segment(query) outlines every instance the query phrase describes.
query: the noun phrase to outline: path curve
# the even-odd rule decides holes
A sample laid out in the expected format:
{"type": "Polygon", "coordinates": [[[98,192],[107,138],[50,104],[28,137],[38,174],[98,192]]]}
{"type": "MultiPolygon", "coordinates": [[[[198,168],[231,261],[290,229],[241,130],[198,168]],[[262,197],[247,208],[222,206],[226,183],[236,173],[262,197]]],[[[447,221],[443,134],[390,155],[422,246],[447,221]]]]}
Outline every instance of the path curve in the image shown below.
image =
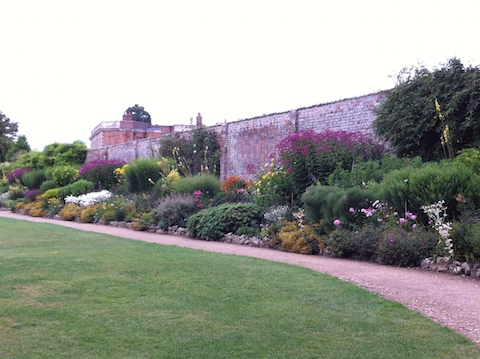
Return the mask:
{"type": "Polygon", "coordinates": [[[88,231],[148,242],[222,253],[254,257],[274,261],[288,263],[309,268],[313,270],[331,275],[352,283],[385,298],[399,302],[408,308],[416,311],[440,324],[448,327],[472,340],[480,347],[480,280],[463,276],[454,276],[450,274],[424,271],[417,268],[404,268],[380,265],[373,263],[334,258],[323,256],[314,256],[283,252],[277,250],[225,243],[200,240],[176,236],[143,232],[103,225],[78,223],[44,218],[37,218],[18,214],[7,211],[0,211],[0,217],[56,224],[80,230],[88,231]]]}

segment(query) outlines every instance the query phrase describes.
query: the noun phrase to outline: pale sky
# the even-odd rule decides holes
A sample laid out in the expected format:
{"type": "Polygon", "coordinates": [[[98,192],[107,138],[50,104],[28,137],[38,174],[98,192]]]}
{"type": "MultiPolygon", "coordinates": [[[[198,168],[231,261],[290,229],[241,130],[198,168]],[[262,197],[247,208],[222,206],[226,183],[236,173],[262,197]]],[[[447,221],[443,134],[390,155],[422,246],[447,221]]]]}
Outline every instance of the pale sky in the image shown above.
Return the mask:
{"type": "Polygon", "coordinates": [[[425,0],[333,0],[329,1],[315,0],[244,0],[240,1],[216,0],[80,0],[0,0],[0,111],[19,124],[19,134],[25,135],[32,148],[40,150],[52,142],[70,143],[78,139],[90,146],[89,136],[96,125],[103,121],[119,121],[127,108],[137,103],[151,114],[152,123],[162,125],[187,124],[201,111],[204,124],[211,125],[309,106],[367,94],[394,87],[396,76],[402,68],[423,64],[429,68],[439,67],[452,57],[457,57],[466,65],[480,65],[479,22],[480,4],[478,0],[435,1],[425,0]]]}

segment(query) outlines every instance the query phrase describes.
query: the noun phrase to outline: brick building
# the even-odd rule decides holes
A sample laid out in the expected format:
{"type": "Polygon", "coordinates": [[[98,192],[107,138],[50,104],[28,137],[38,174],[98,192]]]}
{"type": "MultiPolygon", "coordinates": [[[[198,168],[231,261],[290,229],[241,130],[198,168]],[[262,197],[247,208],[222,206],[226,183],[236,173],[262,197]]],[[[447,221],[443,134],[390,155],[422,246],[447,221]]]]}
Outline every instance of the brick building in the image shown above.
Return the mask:
{"type": "MultiPolygon", "coordinates": [[[[93,150],[115,145],[123,144],[129,142],[160,137],[169,134],[176,132],[183,132],[192,130],[194,126],[186,125],[173,125],[169,126],[153,125],[144,122],[134,121],[133,122],[131,113],[125,112],[121,121],[106,121],[102,122],[94,128],[89,139],[90,139],[90,149],[93,150]]],[[[201,117],[199,113],[200,120],[201,122],[201,117]]]]}

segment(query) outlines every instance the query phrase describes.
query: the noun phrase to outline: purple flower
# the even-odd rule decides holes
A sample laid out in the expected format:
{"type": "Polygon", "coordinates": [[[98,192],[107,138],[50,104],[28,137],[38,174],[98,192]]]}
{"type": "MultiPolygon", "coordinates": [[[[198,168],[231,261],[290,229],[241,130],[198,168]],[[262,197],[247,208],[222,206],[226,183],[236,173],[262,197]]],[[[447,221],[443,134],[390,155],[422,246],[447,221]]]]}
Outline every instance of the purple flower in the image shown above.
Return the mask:
{"type": "Polygon", "coordinates": [[[412,227],[414,229],[416,229],[417,228],[417,224],[413,224],[412,227]]]}
{"type": "Polygon", "coordinates": [[[399,221],[399,223],[406,223],[407,221],[408,220],[404,218],[400,218],[399,221]]]}
{"type": "Polygon", "coordinates": [[[337,219],[333,222],[334,225],[338,227],[339,226],[341,225],[341,221],[337,219]]]}
{"type": "Polygon", "coordinates": [[[394,242],[393,235],[390,235],[390,242],[393,243],[394,242]]]}

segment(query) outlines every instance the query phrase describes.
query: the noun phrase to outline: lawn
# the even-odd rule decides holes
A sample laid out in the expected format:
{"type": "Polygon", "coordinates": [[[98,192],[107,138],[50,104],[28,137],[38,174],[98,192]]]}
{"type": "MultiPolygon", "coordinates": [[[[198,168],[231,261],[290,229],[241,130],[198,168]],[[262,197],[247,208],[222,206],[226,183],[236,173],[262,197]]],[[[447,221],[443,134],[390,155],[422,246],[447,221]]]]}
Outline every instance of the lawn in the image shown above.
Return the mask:
{"type": "Polygon", "coordinates": [[[153,244],[75,230],[59,226],[0,218],[0,358],[297,358],[480,358],[480,348],[470,341],[397,303],[388,301],[353,285],[305,268],[257,259],[153,244]]]}

